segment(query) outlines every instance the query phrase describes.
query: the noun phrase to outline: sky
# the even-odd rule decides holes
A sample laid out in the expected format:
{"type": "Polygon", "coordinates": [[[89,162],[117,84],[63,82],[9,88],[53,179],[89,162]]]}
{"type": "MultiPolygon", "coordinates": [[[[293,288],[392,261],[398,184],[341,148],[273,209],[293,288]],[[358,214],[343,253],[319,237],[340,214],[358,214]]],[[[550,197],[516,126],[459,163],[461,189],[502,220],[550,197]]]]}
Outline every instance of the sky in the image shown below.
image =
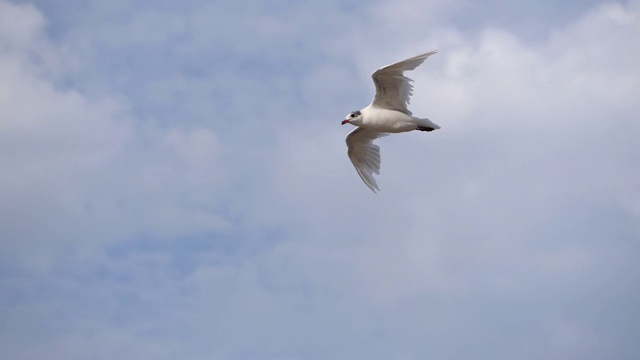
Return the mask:
{"type": "Polygon", "coordinates": [[[7,359],[637,359],[640,355],[640,151],[640,1],[411,0],[387,1],[201,1],[0,0],[0,358],[7,359]],[[378,67],[435,49],[439,52],[407,76],[415,80],[411,111],[442,126],[438,131],[400,134],[377,140],[383,156],[378,195],[364,186],[347,157],[344,136],[353,128],[339,125],[345,115],[370,103],[374,90],[370,75],[378,67]]]}

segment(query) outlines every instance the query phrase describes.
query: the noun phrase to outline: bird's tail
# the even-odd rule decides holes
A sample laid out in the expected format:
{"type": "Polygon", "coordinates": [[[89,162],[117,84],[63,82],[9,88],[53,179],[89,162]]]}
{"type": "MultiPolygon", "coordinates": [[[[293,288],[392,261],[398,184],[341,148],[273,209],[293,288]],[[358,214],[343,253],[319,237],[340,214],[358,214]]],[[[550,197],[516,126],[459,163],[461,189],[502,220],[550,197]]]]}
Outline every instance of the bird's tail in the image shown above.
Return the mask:
{"type": "Polygon", "coordinates": [[[418,126],[418,130],[424,130],[429,131],[437,129],[440,129],[440,126],[434,123],[430,120],[426,118],[418,118],[414,117],[413,119],[416,123],[418,126]]]}

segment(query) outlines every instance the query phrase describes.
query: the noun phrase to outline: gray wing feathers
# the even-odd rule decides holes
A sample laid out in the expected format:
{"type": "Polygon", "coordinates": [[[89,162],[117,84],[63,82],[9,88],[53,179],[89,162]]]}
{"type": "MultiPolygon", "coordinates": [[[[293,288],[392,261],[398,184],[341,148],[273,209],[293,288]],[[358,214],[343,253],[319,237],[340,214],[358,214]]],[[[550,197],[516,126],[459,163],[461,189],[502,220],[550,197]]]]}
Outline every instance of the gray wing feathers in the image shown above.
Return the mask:
{"type": "Polygon", "coordinates": [[[346,140],[348,151],[348,155],[359,175],[366,185],[374,192],[379,191],[378,186],[372,173],[379,174],[381,160],[380,155],[379,147],[372,142],[377,138],[389,135],[388,134],[373,131],[362,128],[357,128],[348,134],[346,140]]]}
{"type": "Polygon", "coordinates": [[[376,93],[371,106],[399,111],[411,115],[412,113],[407,108],[413,88],[411,84],[411,79],[403,75],[403,71],[413,70],[421,64],[430,56],[436,53],[436,51],[431,51],[384,67],[379,69],[372,74],[372,78],[376,87],[376,93]]]}

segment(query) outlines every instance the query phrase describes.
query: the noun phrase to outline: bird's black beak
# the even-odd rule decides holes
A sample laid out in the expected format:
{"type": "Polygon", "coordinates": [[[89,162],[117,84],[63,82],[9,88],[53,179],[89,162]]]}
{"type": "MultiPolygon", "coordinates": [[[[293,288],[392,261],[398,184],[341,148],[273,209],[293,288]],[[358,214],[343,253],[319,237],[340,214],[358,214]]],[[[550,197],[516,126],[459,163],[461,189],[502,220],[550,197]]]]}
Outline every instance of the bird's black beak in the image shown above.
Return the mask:
{"type": "Polygon", "coordinates": [[[346,119],[342,121],[341,124],[342,125],[349,123],[349,121],[350,120],[346,119]]]}

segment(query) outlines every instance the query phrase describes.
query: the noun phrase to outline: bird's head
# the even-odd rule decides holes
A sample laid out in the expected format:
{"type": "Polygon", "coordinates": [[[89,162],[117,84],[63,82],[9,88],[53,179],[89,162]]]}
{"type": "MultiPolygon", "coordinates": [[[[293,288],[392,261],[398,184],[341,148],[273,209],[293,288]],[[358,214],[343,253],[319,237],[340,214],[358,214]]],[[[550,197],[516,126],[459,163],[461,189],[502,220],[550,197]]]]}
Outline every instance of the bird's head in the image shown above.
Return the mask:
{"type": "Polygon", "coordinates": [[[360,111],[354,111],[349,114],[346,117],[342,122],[341,124],[343,125],[348,123],[356,126],[360,126],[362,124],[363,118],[363,117],[360,111]]]}

